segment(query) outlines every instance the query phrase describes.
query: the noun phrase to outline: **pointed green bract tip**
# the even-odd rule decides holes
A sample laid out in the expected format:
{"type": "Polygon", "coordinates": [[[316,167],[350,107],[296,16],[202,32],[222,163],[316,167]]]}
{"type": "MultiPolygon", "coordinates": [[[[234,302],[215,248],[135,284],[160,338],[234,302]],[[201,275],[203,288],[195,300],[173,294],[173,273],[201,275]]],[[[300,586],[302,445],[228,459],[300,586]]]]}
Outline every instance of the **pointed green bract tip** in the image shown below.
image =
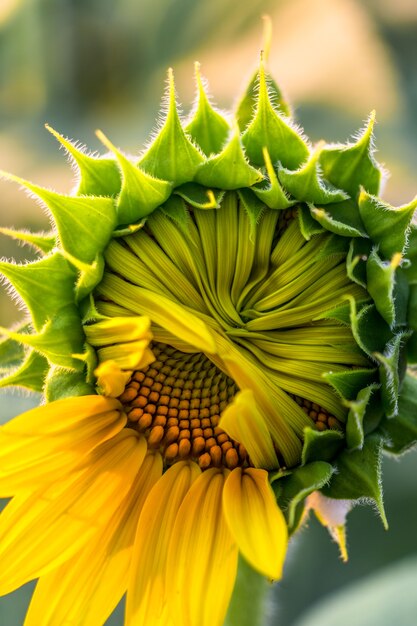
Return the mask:
{"type": "Polygon", "coordinates": [[[78,167],[80,176],[80,179],[77,191],[77,195],[89,195],[114,196],[119,193],[121,184],[120,176],[116,162],[110,159],[102,158],[97,158],[90,156],[83,151],[77,148],[75,144],[70,141],[47,124],[45,124],[46,129],[53,135],[66,150],[78,167]]]}
{"type": "Polygon", "coordinates": [[[194,113],[191,119],[185,127],[185,130],[193,140],[201,149],[206,156],[220,152],[229,134],[230,127],[226,119],[217,111],[212,106],[206,93],[200,71],[200,67],[198,63],[195,64],[195,71],[197,87],[197,105],[194,113]]]}
{"type": "Polygon", "coordinates": [[[199,166],[204,160],[204,156],[188,137],[183,128],[178,113],[176,101],[174,80],[171,68],[168,73],[168,109],[165,122],[148,149],[140,160],[138,164],[145,172],[155,177],[169,182],[176,186],[192,180],[199,166]]]}

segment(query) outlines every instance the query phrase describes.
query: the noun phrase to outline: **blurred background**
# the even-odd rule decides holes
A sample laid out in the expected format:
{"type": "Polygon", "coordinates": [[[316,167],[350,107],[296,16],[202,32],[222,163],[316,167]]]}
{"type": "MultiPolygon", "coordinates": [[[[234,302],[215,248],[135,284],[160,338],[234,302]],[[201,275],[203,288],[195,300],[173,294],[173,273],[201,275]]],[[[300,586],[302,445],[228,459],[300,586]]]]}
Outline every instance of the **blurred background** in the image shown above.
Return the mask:
{"type": "MultiPolygon", "coordinates": [[[[312,140],[345,141],[362,126],[370,111],[376,108],[378,124],[376,130],[377,158],[391,173],[383,193],[386,200],[397,206],[409,202],[416,192],[417,136],[417,4],[415,0],[242,0],[91,0],[0,0],[0,168],[65,193],[71,190],[74,175],[52,136],[44,128],[45,122],[93,150],[102,150],[93,130],[99,128],[128,153],[137,154],[155,124],[168,66],[173,66],[183,114],[188,114],[194,98],[193,61],[199,60],[217,106],[230,110],[256,65],[262,40],[261,14],[270,14],[274,28],[269,68],[293,105],[296,118],[312,140]]],[[[399,462],[385,460],[386,507],[391,529],[386,533],[372,508],[356,508],[349,516],[350,564],[342,564],[325,531],[313,519],[291,545],[284,581],[269,592],[270,625],[285,626],[346,626],[353,622],[366,626],[392,626],[387,610],[400,596],[392,585],[397,580],[417,580],[417,488],[417,457],[414,451],[399,462]],[[347,589],[350,594],[349,611],[337,612],[338,592],[347,589]],[[368,594],[369,584],[378,590],[368,594]]],[[[48,220],[38,205],[9,183],[0,180],[0,225],[37,230],[48,229],[48,220]]],[[[31,586],[0,601],[0,626],[22,626],[31,586]]],[[[1,394],[0,401],[3,420],[37,403],[38,398],[1,394]]],[[[23,316],[2,291],[0,295],[0,325],[7,326],[23,316]]],[[[31,258],[29,253],[0,234],[0,257],[31,258]]],[[[403,615],[398,626],[416,626],[417,601],[411,593],[401,604],[408,606],[410,622],[403,615]]],[[[121,624],[121,608],[108,624],[121,624]]]]}

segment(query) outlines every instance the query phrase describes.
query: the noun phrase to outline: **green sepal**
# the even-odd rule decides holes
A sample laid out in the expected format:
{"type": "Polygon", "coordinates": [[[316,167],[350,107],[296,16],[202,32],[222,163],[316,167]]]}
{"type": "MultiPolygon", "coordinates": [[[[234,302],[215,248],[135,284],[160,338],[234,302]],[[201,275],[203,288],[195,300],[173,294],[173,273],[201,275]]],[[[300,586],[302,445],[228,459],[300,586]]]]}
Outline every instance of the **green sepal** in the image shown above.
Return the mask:
{"type": "Polygon", "coordinates": [[[307,159],[309,151],[307,146],[295,128],[273,108],[262,61],[259,70],[259,85],[256,111],[250,123],[242,135],[242,141],[250,162],[258,166],[264,166],[264,157],[263,151],[266,147],[273,163],[279,162],[285,167],[296,169],[307,159]]]}
{"type": "Polygon", "coordinates": [[[35,248],[37,252],[41,252],[43,254],[47,254],[52,251],[56,244],[56,237],[54,233],[47,234],[39,233],[32,233],[24,231],[17,231],[8,228],[0,227],[0,233],[22,242],[25,244],[29,244],[35,248]]]}
{"type": "MultiPolygon", "coordinates": [[[[6,337],[0,341],[0,373],[8,373],[13,369],[21,365],[25,357],[26,352],[24,346],[19,342],[14,340],[9,337],[6,337]]],[[[24,323],[14,330],[17,332],[22,332],[29,331],[28,323],[24,323]]]]}
{"type": "Polygon", "coordinates": [[[69,305],[74,302],[74,294],[75,272],[60,253],[56,251],[53,255],[44,257],[34,262],[23,265],[16,265],[12,263],[0,262],[0,270],[23,299],[31,314],[35,330],[39,331],[44,325],[61,307],[69,305]]]}
{"type": "Polygon", "coordinates": [[[339,304],[317,316],[313,321],[320,320],[329,319],[336,320],[340,322],[346,326],[350,326],[351,314],[351,308],[349,303],[343,301],[339,304]]]}
{"type": "Polygon", "coordinates": [[[417,330],[417,285],[411,285],[409,290],[409,294],[407,316],[408,326],[414,330],[417,330]]]}
{"type": "Polygon", "coordinates": [[[306,240],[310,240],[312,236],[324,232],[323,226],[316,221],[312,216],[310,210],[306,204],[301,204],[298,208],[298,216],[301,233],[306,240]]]}
{"type": "Polygon", "coordinates": [[[395,323],[395,309],[393,296],[394,290],[396,269],[399,267],[395,256],[391,262],[382,260],[379,256],[375,248],[374,248],[368,258],[366,266],[367,270],[367,288],[374,301],[377,310],[391,328],[395,323]]]}
{"type": "Polygon", "coordinates": [[[262,173],[250,165],[245,156],[239,134],[238,129],[235,129],[235,133],[220,154],[211,157],[205,162],[200,165],[195,175],[195,181],[207,187],[217,187],[226,190],[233,190],[250,187],[263,179],[262,173]]]}
{"type": "Polygon", "coordinates": [[[346,400],[354,400],[362,389],[376,382],[377,382],[377,368],[371,369],[355,369],[338,372],[330,372],[323,374],[323,378],[333,387],[340,397],[346,400]]]}
{"type": "MultiPolygon", "coordinates": [[[[241,132],[243,132],[253,119],[258,102],[259,86],[259,70],[256,70],[252,76],[244,93],[238,103],[235,114],[235,118],[239,126],[241,132]]],[[[273,101],[275,109],[287,117],[291,117],[291,110],[290,106],[283,97],[282,93],[274,79],[268,74],[266,78],[268,92],[271,101],[273,101]]]]}
{"type": "Polygon", "coordinates": [[[334,470],[332,465],[324,461],[316,461],[293,470],[289,475],[271,477],[272,486],[276,495],[278,503],[284,510],[288,520],[289,532],[293,533],[298,527],[303,513],[304,507],[303,503],[306,497],[314,491],[321,489],[331,480],[334,470]]]}
{"type": "Polygon", "coordinates": [[[24,334],[5,329],[0,329],[0,331],[15,340],[36,350],[48,359],[51,363],[65,367],[76,369],[80,369],[80,364],[78,360],[73,358],[71,355],[82,352],[84,337],[82,330],[78,312],[74,305],[69,306],[62,307],[56,315],[46,322],[40,333],[36,334],[24,334]]]}
{"type": "Polygon", "coordinates": [[[161,212],[172,220],[181,230],[186,235],[189,231],[190,219],[190,215],[188,210],[184,201],[181,197],[173,195],[168,200],[160,209],[161,212]]]}
{"type": "Polygon", "coordinates": [[[119,194],[121,186],[121,178],[119,169],[114,159],[93,157],[86,154],[48,125],[46,125],[47,130],[52,133],[66,150],[79,168],[80,176],[80,180],[76,195],[83,196],[115,196],[119,194]]]}
{"type": "Polygon", "coordinates": [[[11,386],[23,387],[23,388],[38,392],[42,392],[45,379],[49,369],[49,365],[47,359],[36,351],[31,351],[22,365],[15,371],[1,379],[0,380],[0,388],[11,386]]]}
{"type": "Polygon", "coordinates": [[[366,263],[372,248],[372,243],[369,239],[353,238],[350,243],[349,249],[346,260],[347,276],[354,282],[365,288],[367,287],[366,263]]]}
{"type": "Polygon", "coordinates": [[[417,224],[413,222],[410,226],[406,256],[410,262],[407,268],[404,269],[408,282],[413,285],[417,285],[417,224]]]}
{"type": "Polygon", "coordinates": [[[346,439],[347,449],[351,450],[363,448],[365,435],[364,430],[364,419],[368,404],[372,394],[378,388],[378,384],[372,384],[360,390],[355,400],[350,400],[346,402],[346,405],[349,409],[346,425],[346,439]]]}
{"type": "Polygon", "coordinates": [[[352,200],[348,199],[340,202],[327,204],[325,208],[321,207],[317,207],[310,203],[309,206],[312,216],[327,230],[342,236],[347,237],[362,238],[367,236],[356,205],[352,200]]]}
{"type": "Polygon", "coordinates": [[[373,129],[375,121],[375,112],[373,111],[370,116],[367,125],[357,140],[355,144],[328,146],[323,150],[320,156],[320,163],[325,178],[336,187],[346,190],[352,198],[356,198],[361,186],[372,194],[377,194],[380,186],[381,174],[381,169],[373,157],[373,129]]]}
{"type": "Polygon", "coordinates": [[[264,155],[265,165],[269,180],[254,186],[252,190],[261,201],[270,208],[282,210],[292,206],[297,202],[294,200],[289,200],[286,195],[279,182],[271,161],[267,148],[264,148],[264,155]]]}
{"type": "Polygon", "coordinates": [[[410,374],[406,374],[403,382],[399,399],[398,414],[394,419],[385,419],[381,426],[381,430],[385,437],[384,449],[394,454],[401,454],[405,452],[416,445],[417,441],[417,378],[410,374]]]}
{"type": "Polygon", "coordinates": [[[283,162],[280,163],[278,170],[278,176],[281,183],[288,192],[299,201],[303,201],[315,204],[327,204],[340,202],[348,198],[348,194],[342,190],[335,188],[329,184],[321,177],[318,162],[319,158],[324,142],[320,142],[305,164],[298,168],[287,168],[283,162]]]}
{"type": "Polygon", "coordinates": [[[88,343],[86,342],[84,346],[84,352],[80,354],[74,356],[78,359],[85,364],[85,372],[84,377],[86,382],[94,386],[96,382],[96,377],[94,373],[97,367],[98,363],[98,358],[96,350],[88,343]]]}
{"type": "Polygon", "coordinates": [[[220,152],[229,134],[230,127],[226,119],[217,111],[213,108],[205,91],[203,82],[200,73],[200,65],[196,62],[195,70],[197,89],[197,104],[192,118],[185,127],[185,130],[192,139],[201,149],[206,156],[220,152]]]}
{"type": "Polygon", "coordinates": [[[384,526],[388,528],[383,502],[381,476],[381,463],[382,439],[380,435],[373,434],[366,437],[362,449],[349,451],[344,449],[338,456],[336,464],[336,471],[332,476],[328,486],[321,488],[322,494],[329,498],[365,501],[372,499],[375,503],[384,526]]]}
{"type": "MultiPolygon", "coordinates": [[[[411,325],[412,307],[409,307],[409,303],[412,289],[415,289],[415,286],[410,286],[407,276],[402,266],[397,269],[395,276],[394,293],[393,297],[395,310],[395,322],[397,326],[407,327],[411,325]]],[[[414,324],[416,324],[415,313],[414,311],[414,324]]],[[[403,265],[406,265],[407,260],[404,260],[403,265]]]]}
{"type": "Polygon", "coordinates": [[[394,337],[389,327],[378,312],[374,304],[365,305],[358,312],[354,298],[349,295],[347,298],[350,304],[350,316],[352,332],[356,342],[363,351],[369,356],[373,358],[376,352],[383,352],[386,344],[394,337]]]}
{"type": "Polygon", "coordinates": [[[380,364],[379,372],[381,383],[381,396],[386,415],[389,418],[395,417],[398,412],[398,398],[400,383],[400,361],[402,354],[402,349],[407,337],[407,333],[398,333],[386,344],[382,353],[375,351],[374,356],[380,364]]]}
{"type": "Polygon", "coordinates": [[[101,280],[104,272],[104,259],[102,254],[98,254],[92,263],[84,263],[71,255],[63,251],[63,254],[68,261],[78,270],[78,276],[76,281],[74,297],[76,303],[80,303],[83,299],[91,293],[101,280]]]}
{"type": "Polygon", "coordinates": [[[221,202],[226,191],[219,189],[208,189],[204,186],[191,182],[190,183],[186,183],[175,189],[173,193],[179,196],[189,204],[194,207],[200,209],[216,209],[220,208],[221,202]]]}
{"type": "Polygon", "coordinates": [[[328,462],[332,461],[343,446],[344,439],[344,435],[341,431],[328,429],[329,430],[319,431],[309,427],[304,428],[304,439],[301,457],[301,465],[307,465],[313,462],[320,461],[324,461],[328,462]]]}
{"type": "Polygon", "coordinates": [[[117,224],[129,224],[134,223],[150,214],[170,196],[172,189],[172,183],[164,180],[157,179],[142,171],[135,165],[110,142],[100,130],[96,132],[98,137],[106,147],[114,153],[122,173],[122,183],[121,190],[116,202],[117,210],[117,224]]]}
{"type": "Polygon", "coordinates": [[[117,228],[112,232],[112,238],[122,238],[133,234],[140,230],[144,226],[146,222],[146,218],[145,218],[137,223],[133,224],[129,224],[128,226],[117,228]]]}
{"type": "Polygon", "coordinates": [[[410,365],[417,365],[417,332],[414,331],[409,340],[407,343],[406,349],[407,361],[410,365]]]}
{"type": "Polygon", "coordinates": [[[52,402],[63,398],[97,394],[93,385],[86,382],[85,373],[80,371],[78,372],[70,371],[59,367],[51,368],[50,374],[47,376],[44,392],[47,402],[52,402]]]}
{"type": "Polygon", "coordinates": [[[417,197],[407,205],[405,205],[395,208],[379,199],[378,197],[371,195],[362,189],[359,196],[359,208],[362,220],[368,234],[375,243],[379,245],[380,250],[386,259],[390,259],[397,253],[404,253],[407,244],[408,234],[410,228],[410,224],[417,206],[417,197]]]}
{"type": "Polygon", "coordinates": [[[256,228],[265,210],[265,206],[250,189],[238,189],[238,195],[242,203],[249,218],[250,228],[250,240],[255,241],[256,232],[256,228]]]}
{"type": "Polygon", "coordinates": [[[203,155],[187,136],[181,124],[177,109],[174,82],[171,68],[168,75],[168,92],[169,106],[165,122],[158,134],[140,160],[138,164],[145,172],[156,178],[170,182],[177,186],[193,180],[198,167],[205,159],[203,155]]]}
{"type": "Polygon", "coordinates": [[[102,251],[106,246],[116,225],[116,208],[112,198],[86,196],[77,197],[62,195],[40,187],[13,175],[2,173],[5,177],[22,185],[39,197],[46,205],[50,211],[56,223],[60,241],[62,246],[65,251],[85,262],[92,262],[98,252],[102,251]]]}

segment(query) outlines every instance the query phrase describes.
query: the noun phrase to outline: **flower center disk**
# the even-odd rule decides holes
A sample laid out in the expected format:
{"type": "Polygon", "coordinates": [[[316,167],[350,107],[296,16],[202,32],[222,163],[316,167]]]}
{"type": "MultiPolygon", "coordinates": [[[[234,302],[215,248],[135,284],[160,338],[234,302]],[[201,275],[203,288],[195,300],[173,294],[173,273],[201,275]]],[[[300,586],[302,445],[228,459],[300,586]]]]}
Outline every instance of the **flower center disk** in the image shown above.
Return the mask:
{"type": "Polygon", "coordinates": [[[194,459],[202,469],[222,466],[232,469],[240,465],[251,464],[244,446],[234,441],[218,426],[221,413],[232,400],[238,390],[233,380],[221,371],[202,353],[187,354],[165,344],[154,342],[151,347],[156,360],[145,369],[134,373],[123,394],[119,398],[124,406],[132,426],[144,434],[150,447],[161,451],[167,465],[181,459],[194,459]]]}

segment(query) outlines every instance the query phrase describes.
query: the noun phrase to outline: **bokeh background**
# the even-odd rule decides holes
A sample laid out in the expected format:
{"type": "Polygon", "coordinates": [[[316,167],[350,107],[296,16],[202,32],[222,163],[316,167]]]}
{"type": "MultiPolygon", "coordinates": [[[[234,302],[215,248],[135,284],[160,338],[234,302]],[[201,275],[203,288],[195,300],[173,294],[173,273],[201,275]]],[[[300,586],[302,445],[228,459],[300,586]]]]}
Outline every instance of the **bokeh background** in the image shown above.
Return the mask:
{"type": "MultiPolygon", "coordinates": [[[[102,149],[93,132],[98,127],[127,152],[136,154],[155,125],[168,65],[174,67],[178,93],[184,115],[190,110],[194,96],[193,61],[199,60],[218,107],[229,110],[256,65],[262,38],[262,13],[270,14],[275,32],[268,66],[294,106],[296,117],[312,140],[345,141],[360,128],[372,109],[377,109],[376,139],[379,159],[391,173],[383,193],[386,200],[397,206],[408,202],[416,192],[417,138],[417,6],[416,0],[241,0],[103,0],[0,0],[0,168],[65,193],[73,186],[73,174],[52,136],[44,128],[45,122],[96,151],[102,149]]],[[[313,518],[291,545],[284,580],[268,592],[269,625],[290,626],[393,626],[417,625],[417,597],[409,584],[417,585],[417,455],[415,450],[398,462],[387,458],[384,462],[385,502],[391,529],[386,533],[371,507],[359,507],[349,515],[349,563],[345,566],[338,558],[338,550],[313,518]]],[[[39,230],[48,229],[48,218],[34,201],[5,181],[0,181],[0,225],[39,230]]],[[[22,626],[32,587],[27,587],[0,600],[0,626],[22,626]]],[[[2,421],[38,402],[39,397],[1,393],[0,401],[2,421]]],[[[0,325],[8,326],[22,317],[22,312],[7,300],[4,289],[0,295],[0,325]]],[[[21,260],[31,255],[0,234],[0,256],[21,260]]],[[[120,607],[108,623],[114,626],[122,623],[120,607]]]]}

